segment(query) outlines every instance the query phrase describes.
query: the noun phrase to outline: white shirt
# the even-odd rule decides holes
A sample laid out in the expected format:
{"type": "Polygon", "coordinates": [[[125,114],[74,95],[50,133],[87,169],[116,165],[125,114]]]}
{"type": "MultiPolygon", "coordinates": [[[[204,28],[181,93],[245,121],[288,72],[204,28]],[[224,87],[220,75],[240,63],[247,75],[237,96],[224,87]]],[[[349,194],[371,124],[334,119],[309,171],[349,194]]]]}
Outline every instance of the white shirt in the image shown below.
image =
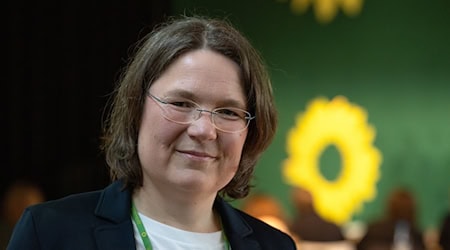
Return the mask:
{"type": "MultiPolygon", "coordinates": [[[[153,250],[224,250],[226,246],[224,238],[222,236],[222,231],[210,233],[199,233],[187,231],[172,227],[154,220],[140,213],[138,213],[149,237],[153,250]]],[[[134,221],[133,220],[134,236],[136,242],[137,250],[145,250],[142,239],[134,221]]]]}

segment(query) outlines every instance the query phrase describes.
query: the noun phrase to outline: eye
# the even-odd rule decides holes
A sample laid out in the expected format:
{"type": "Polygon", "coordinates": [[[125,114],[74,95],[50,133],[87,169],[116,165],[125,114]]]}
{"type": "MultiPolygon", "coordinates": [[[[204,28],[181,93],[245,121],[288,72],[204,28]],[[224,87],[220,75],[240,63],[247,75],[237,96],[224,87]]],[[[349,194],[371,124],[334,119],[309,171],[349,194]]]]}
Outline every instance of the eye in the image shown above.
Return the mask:
{"type": "Polygon", "coordinates": [[[194,109],[197,108],[198,105],[191,101],[181,100],[169,100],[165,102],[168,106],[170,108],[181,111],[187,111],[189,112],[194,109]]]}
{"type": "Polygon", "coordinates": [[[238,109],[228,108],[223,108],[215,110],[215,114],[216,114],[221,118],[233,120],[242,119],[245,117],[245,113],[242,111],[238,109]]]}
{"type": "Polygon", "coordinates": [[[168,104],[176,107],[191,107],[196,106],[193,103],[184,101],[170,101],[172,102],[168,102],[168,104]]]}

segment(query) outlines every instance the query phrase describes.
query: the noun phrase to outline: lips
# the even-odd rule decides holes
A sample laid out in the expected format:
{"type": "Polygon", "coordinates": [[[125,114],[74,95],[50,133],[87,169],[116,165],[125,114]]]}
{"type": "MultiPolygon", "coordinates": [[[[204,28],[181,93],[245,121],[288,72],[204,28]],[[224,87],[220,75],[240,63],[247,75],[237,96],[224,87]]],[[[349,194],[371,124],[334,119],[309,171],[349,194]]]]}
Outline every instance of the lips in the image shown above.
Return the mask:
{"type": "Polygon", "coordinates": [[[212,158],[212,159],[216,158],[215,156],[205,152],[192,150],[176,150],[179,152],[183,154],[185,154],[193,157],[200,158],[212,158]]]}

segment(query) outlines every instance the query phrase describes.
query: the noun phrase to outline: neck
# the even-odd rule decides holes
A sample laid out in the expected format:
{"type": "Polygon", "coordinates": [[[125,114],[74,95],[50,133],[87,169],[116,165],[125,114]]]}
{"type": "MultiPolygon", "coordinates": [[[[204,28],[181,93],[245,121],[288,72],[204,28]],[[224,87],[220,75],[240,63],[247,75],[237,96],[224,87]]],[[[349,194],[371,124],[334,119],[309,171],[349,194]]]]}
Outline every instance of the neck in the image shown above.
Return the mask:
{"type": "Polygon", "coordinates": [[[197,198],[194,196],[183,194],[160,193],[156,188],[152,187],[149,188],[141,187],[135,190],[133,194],[133,201],[138,211],[143,214],[151,218],[164,224],[188,231],[204,233],[215,232],[221,229],[218,216],[214,213],[213,206],[215,195],[208,197],[197,198]]]}

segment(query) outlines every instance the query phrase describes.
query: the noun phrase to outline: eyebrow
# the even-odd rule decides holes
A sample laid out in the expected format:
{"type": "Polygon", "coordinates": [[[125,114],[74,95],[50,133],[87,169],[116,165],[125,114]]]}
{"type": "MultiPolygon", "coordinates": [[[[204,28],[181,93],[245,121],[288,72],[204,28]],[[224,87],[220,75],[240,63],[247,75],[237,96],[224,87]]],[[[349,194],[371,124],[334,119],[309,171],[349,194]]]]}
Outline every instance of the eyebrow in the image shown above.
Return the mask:
{"type": "MultiPolygon", "coordinates": [[[[192,100],[195,102],[197,102],[199,98],[193,92],[181,89],[174,89],[176,90],[171,90],[163,94],[167,97],[173,96],[177,96],[188,99],[192,100]]],[[[247,107],[246,107],[245,103],[243,103],[235,99],[223,99],[219,101],[219,107],[235,107],[240,108],[246,110],[247,107]]]]}

